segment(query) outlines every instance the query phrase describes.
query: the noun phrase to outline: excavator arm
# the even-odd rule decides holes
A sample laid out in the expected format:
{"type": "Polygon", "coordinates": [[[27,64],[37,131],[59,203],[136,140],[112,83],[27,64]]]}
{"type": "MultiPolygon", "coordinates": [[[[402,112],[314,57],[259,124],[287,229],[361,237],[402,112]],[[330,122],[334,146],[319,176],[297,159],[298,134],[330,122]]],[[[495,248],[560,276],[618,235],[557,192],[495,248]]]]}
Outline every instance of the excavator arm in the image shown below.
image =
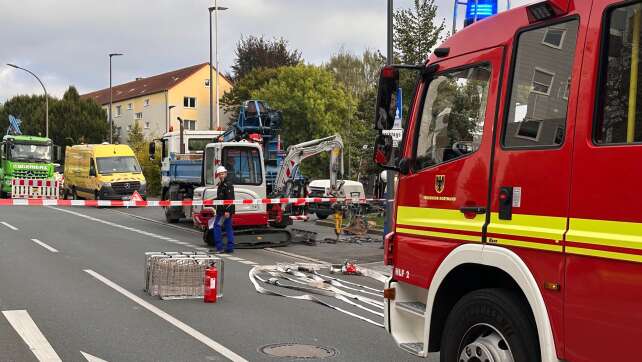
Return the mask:
{"type": "Polygon", "coordinates": [[[297,168],[303,160],[321,153],[326,152],[330,152],[330,164],[329,168],[330,178],[330,194],[337,197],[341,185],[340,180],[343,174],[343,144],[341,136],[338,134],[329,137],[303,142],[299,144],[288,147],[286,156],[278,173],[274,184],[273,191],[274,195],[287,195],[287,184],[294,178],[297,168]]]}

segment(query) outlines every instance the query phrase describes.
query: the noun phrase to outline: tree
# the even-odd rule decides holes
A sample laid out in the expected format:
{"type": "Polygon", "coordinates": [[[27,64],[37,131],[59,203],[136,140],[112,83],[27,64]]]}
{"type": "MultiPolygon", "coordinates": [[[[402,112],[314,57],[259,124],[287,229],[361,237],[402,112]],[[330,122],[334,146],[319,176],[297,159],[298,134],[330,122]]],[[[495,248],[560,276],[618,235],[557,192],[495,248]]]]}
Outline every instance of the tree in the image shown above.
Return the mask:
{"type": "Polygon", "coordinates": [[[433,48],[442,38],[442,32],[445,28],[445,19],[438,23],[436,22],[437,8],[434,0],[414,0],[414,7],[410,9],[404,9],[396,10],[394,16],[394,39],[395,57],[403,63],[410,64],[423,64],[433,48]]]}
{"type": "Polygon", "coordinates": [[[147,182],[147,191],[148,195],[158,195],[161,189],[160,178],[160,170],[159,161],[155,159],[150,160],[148,145],[149,142],[145,138],[143,134],[142,129],[138,121],[135,121],[133,127],[128,131],[127,138],[128,143],[134,152],[138,161],[142,168],[144,176],[147,182]]]}
{"type": "MultiPolygon", "coordinates": [[[[106,121],[107,115],[100,105],[91,100],[81,100],[75,87],[71,86],[64,94],[62,99],[49,98],[49,135],[55,144],[60,146],[77,144],[82,142],[89,143],[100,143],[106,140],[109,132],[109,126],[106,121]]],[[[44,96],[28,95],[20,95],[7,100],[0,109],[0,130],[4,131],[8,126],[8,115],[12,115],[22,120],[21,130],[25,134],[45,136],[45,105],[44,96]]]]}
{"type": "MultiPolygon", "coordinates": [[[[356,103],[353,96],[347,93],[337,82],[332,73],[320,67],[309,65],[299,65],[292,67],[283,67],[278,69],[276,77],[257,90],[250,92],[253,98],[266,100],[273,108],[281,110],[283,114],[282,138],[286,146],[317,138],[326,137],[339,132],[344,140],[356,112],[356,103]]],[[[303,163],[302,168],[303,174],[309,177],[327,177],[327,155],[313,159],[303,163]]]]}
{"type": "Polygon", "coordinates": [[[367,151],[363,150],[363,145],[371,145],[375,139],[376,133],[373,129],[372,124],[374,117],[376,90],[380,70],[386,61],[379,51],[365,50],[360,57],[349,52],[342,48],[330,60],[324,67],[335,74],[337,81],[343,85],[346,92],[354,97],[357,103],[357,109],[353,119],[351,120],[349,130],[345,141],[347,158],[350,172],[345,175],[355,179],[357,174],[376,172],[376,167],[367,151]]]}
{"type": "Polygon", "coordinates": [[[289,50],[287,41],[282,38],[270,40],[266,40],[263,36],[259,37],[255,36],[250,36],[246,38],[241,37],[240,41],[237,44],[237,48],[235,52],[236,59],[232,67],[234,80],[237,81],[243,78],[254,69],[261,68],[276,68],[284,66],[293,66],[302,62],[301,53],[299,50],[289,50]]]}
{"type": "Polygon", "coordinates": [[[258,68],[251,71],[244,77],[236,82],[233,88],[222,96],[221,103],[226,112],[233,114],[233,118],[237,116],[239,106],[242,102],[251,98],[251,93],[254,91],[259,89],[269,82],[270,80],[275,78],[278,72],[276,68],[258,68]]]}

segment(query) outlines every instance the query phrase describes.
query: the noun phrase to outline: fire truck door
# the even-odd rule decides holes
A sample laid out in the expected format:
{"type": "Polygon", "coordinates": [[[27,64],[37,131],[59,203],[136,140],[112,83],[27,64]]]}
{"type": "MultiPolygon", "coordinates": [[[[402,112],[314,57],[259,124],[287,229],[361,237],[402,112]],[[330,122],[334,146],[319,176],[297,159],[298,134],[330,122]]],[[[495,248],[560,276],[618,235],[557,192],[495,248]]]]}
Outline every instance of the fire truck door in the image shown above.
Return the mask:
{"type": "MultiPolygon", "coordinates": [[[[515,38],[515,49],[513,63],[509,72],[503,115],[500,119],[493,164],[493,180],[490,192],[491,206],[490,221],[487,227],[486,243],[509,248],[521,258],[535,278],[546,304],[553,331],[561,331],[563,298],[559,288],[563,283],[563,241],[567,226],[569,200],[574,108],[568,106],[569,93],[575,58],[580,58],[576,53],[582,51],[576,48],[579,20],[572,19],[520,31],[515,38]]],[[[562,342],[560,333],[553,333],[558,345],[562,342]]]]}
{"type": "Polygon", "coordinates": [[[625,2],[617,6],[610,6],[611,1],[596,0],[591,12],[590,29],[601,29],[590,34],[586,44],[595,44],[586,50],[578,98],[585,103],[578,106],[578,121],[574,154],[569,226],[566,238],[566,269],[565,312],[566,359],[576,361],[610,361],[641,360],[630,353],[638,349],[642,336],[642,194],[640,187],[642,176],[642,73],[637,71],[642,55],[640,44],[642,40],[642,4],[638,2],[625,2]]]}
{"type": "Polygon", "coordinates": [[[445,60],[439,63],[439,71],[422,85],[417,96],[416,111],[409,125],[415,138],[407,140],[404,157],[414,159],[410,175],[402,175],[399,180],[397,205],[395,278],[426,288],[440,261],[452,250],[463,243],[481,243],[483,226],[485,222],[491,146],[503,52],[503,48],[494,48],[445,60]]]}

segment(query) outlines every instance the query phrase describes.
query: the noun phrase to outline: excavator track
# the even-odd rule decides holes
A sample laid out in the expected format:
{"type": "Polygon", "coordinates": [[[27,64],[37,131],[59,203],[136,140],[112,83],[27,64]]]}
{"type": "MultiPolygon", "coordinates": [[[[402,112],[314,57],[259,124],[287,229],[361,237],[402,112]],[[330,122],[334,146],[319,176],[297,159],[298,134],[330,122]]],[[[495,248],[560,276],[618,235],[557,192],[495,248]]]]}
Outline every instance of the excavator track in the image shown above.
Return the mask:
{"type": "MultiPolygon", "coordinates": [[[[254,249],[272,247],[280,247],[289,245],[292,240],[292,234],[289,230],[281,229],[259,228],[253,228],[251,229],[242,229],[234,231],[235,244],[235,248],[244,249],[254,249]]],[[[214,246],[214,242],[211,230],[205,229],[203,233],[203,240],[208,245],[214,246]]]]}

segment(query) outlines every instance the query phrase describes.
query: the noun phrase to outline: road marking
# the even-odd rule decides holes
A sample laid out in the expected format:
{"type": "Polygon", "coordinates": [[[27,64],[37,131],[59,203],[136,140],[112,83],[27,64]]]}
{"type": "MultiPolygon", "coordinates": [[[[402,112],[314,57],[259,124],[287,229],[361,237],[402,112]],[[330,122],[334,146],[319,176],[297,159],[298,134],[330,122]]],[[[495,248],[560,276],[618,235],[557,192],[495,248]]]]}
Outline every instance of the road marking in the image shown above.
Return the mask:
{"type": "Polygon", "coordinates": [[[85,359],[89,362],[107,362],[107,361],[97,357],[85,352],[81,351],[80,352],[85,359]]]}
{"type": "Polygon", "coordinates": [[[258,263],[252,261],[246,260],[239,260],[239,262],[247,265],[258,265],[258,263]]]}
{"type": "Polygon", "coordinates": [[[1,222],[0,223],[1,224],[15,231],[19,230],[18,229],[18,228],[6,222],[3,221],[1,222]]]}
{"type": "MultiPolygon", "coordinates": [[[[227,259],[235,261],[239,261],[244,260],[244,259],[232,256],[229,256],[228,254],[227,259]]],[[[224,253],[223,255],[225,255],[224,253]]]]}
{"type": "Polygon", "coordinates": [[[45,361],[50,362],[62,360],[60,358],[41,332],[26,310],[13,310],[11,311],[4,311],[2,312],[11,325],[29,347],[39,361],[45,361]]]}
{"type": "Polygon", "coordinates": [[[58,253],[58,250],[37,239],[31,239],[32,241],[48,250],[53,253],[58,253]]]}
{"type": "Polygon", "coordinates": [[[85,269],[84,271],[93,277],[149,311],[153,313],[212,349],[233,361],[247,361],[247,360],[215,341],[181,321],[135,295],[98,273],[90,269],[85,269]]]}

